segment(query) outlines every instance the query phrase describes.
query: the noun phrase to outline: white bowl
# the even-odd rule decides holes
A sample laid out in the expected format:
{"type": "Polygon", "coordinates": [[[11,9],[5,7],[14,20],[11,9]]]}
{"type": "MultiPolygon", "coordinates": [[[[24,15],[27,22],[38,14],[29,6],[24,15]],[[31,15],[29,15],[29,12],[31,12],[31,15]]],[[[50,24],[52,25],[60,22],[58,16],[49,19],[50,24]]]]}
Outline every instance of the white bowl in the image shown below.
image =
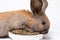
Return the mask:
{"type": "Polygon", "coordinates": [[[0,40],[11,40],[11,38],[0,38],[0,40]]]}
{"type": "Polygon", "coordinates": [[[38,40],[42,39],[43,35],[42,37],[42,34],[38,35],[20,35],[14,34],[10,32],[9,31],[9,35],[12,39],[13,40],[38,40]]]}

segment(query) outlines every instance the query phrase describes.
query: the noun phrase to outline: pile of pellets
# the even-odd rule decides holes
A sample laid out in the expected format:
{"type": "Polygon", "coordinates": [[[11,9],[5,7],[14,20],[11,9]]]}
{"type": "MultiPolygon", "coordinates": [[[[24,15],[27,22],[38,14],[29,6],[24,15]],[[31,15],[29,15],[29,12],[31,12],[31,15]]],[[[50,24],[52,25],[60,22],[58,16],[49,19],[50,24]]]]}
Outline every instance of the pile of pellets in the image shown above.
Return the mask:
{"type": "Polygon", "coordinates": [[[38,35],[40,33],[38,32],[28,32],[23,30],[17,29],[10,31],[14,34],[21,35],[38,35]]]}

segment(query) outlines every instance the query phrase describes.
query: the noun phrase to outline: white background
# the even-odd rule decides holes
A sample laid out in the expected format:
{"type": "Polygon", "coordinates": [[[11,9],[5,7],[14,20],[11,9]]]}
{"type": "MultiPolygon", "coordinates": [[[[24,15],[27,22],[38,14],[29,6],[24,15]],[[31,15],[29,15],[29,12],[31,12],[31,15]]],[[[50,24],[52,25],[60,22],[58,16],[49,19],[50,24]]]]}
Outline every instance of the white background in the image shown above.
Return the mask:
{"type": "MultiPolygon", "coordinates": [[[[46,35],[47,39],[45,40],[60,40],[60,9],[59,11],[60,7],[60,0],[48,0],[48,4],[49,2],[48,7],[46,11],[46,14],[48,17],[50,21],[50,25],[51,24],[49,33],[46,35]]],[[[16,10],[20,10],[25,9],[30,10],[30,0],[0,0],[0,12],[9,11],[16,10]]]]}

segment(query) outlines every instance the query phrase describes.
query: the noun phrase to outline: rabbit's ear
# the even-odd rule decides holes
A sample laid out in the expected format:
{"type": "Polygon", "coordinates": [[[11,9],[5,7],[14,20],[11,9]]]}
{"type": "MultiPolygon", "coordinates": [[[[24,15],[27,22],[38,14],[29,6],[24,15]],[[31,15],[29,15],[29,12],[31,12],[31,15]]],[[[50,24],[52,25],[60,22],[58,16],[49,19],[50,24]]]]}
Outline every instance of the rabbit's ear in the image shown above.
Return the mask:
{"type": "Polygon", "coordinates": [[[42,0],[43,2],[42,10],[44,13],[46,9],[48,5],[48,4],[47,0],[42,0]]]}
{"type": "Polygon", "coordinates": [[[36,15],[40,13],[39,12],[43,9],[42,8],[43,3],[42,0],[31,0],[30,5],[32,11],[34,16],[36,13],[36,15]]]}

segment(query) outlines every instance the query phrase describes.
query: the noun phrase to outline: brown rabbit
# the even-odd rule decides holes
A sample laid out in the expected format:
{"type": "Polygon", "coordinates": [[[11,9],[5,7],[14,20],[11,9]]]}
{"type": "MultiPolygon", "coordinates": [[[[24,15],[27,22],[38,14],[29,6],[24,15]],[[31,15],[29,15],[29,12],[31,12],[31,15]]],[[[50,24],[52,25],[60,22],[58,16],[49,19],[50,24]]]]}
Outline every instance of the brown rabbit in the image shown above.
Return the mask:
{"type": "MultiPolygon", "coordinates": [[[[31,12],[26,10],[17,10],[19,11],[15,11],[5,12],[0,12],[0,38],[3,37],[7,37],[5,36],[9,34],[7,33],[11,30],[19,28],[22,29],[26,30],[26,28],[31,30],[28,30],[29,31],[33,30],[34,31],[41,32],[41,31],[45,31],[46,33],[48,32],[46,31],[45,30],[45,28],[47,31],[48,29],[46,29],[48,27],[44,26],[45,23],[41,23],[41,20],[35,19],[31,12]],[[24,26],[26,27],[23,27],[24,26]]],[[[43,16],[40,17],[45,18],[43,16]]],[[[46,16],[45,15],[45,17],[46,17],[46,16]]],[[[46,18],[46,20],[47,20],[47,19],[46,18]]],[[[43,21],[42,20],[42,22],[43,22],[43,21]]]]}
{"type": "Polygon", "coordinates": [[[47,32],[44,31],[48,31],[48,30],[50,27],[50,23],[45,13],[46,7],[47,9],[47,3],[48,5],[47,0],[31,0],[31,4],[29,5],[31,5],[31,9],[33,13],[35,19],[41,20],[41,24],[44,26],[45,30],[40,32],[43,34],[47,32]]]}

